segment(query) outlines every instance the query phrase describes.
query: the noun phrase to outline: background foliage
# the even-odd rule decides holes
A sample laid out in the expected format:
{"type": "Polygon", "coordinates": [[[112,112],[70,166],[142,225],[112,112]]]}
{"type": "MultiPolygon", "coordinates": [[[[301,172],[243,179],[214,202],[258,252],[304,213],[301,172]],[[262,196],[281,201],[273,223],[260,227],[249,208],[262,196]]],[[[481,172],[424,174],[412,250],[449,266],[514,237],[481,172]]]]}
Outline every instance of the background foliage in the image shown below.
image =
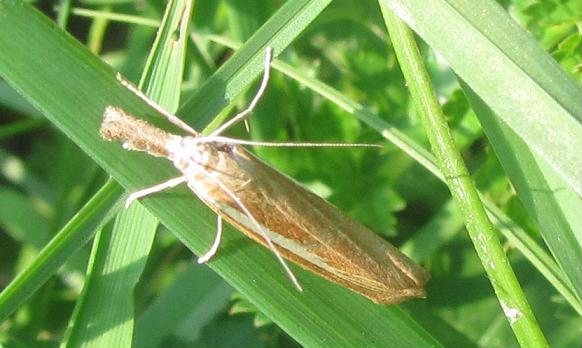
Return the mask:
{"type": "MultiPolygon", "coordinates": [[[[135,321],[132,346],[282,347],[374,344],[389,342],[395,346],[447,346],[510,347],[518,345],[463,226],[463,222],[445,186],[417,160],[383,138],[383,121],[426,149],[429,145],[410,98],[376,1],[303,1],[305,8],[286,4],[305,24],[292,22],[275,34],[290,46],[282,53],[267,92],[251,120],[250,136],[242,127],[232,130],[232,136],[277,141],[381,142],[385,149],[253,149],[259,156],[330,201],[401,248],[430,271],[429,298],[386,308],[375,305],[299,270],[307,294],[296,294],[268,253],[228,229],[225,245],[212,266],[242,293],[238,293],[208,267],[194,265],[190,248],[200,253],[209,242],[215,217],[181,190],[144,205],[163,222],[152,242],[124,262],[116,281],[127,282],[129,295],[135,278],[134,310],[119,314],[93,332],[79,330],[102,308],[90,309],[90,298],[107,298],[113,290],[98,287],[94,269],[106,269],[109,239],[113,223],[107,223],[119,207],[121,189],[108,179],[103,167],[126,187],[135,189],[171,176],[173,172],[166,163],[101,144],[96,135],[101,103],[120,103],[151,118],[152,113],[115,84],[112,73],[64,37],[57,42],[73,52],[69,57],[57,45],[34,38],[52,38],[52,28],[30,9],[14,10],[16,1],[0,0],[0,28],[8,29],[6,14],[36,17],[38,22],[17,24],[0,34],[0,44],[11,42],[5,37],[24,33],[19,48],[0,47],[0,141],[0,227],[0,287],[5,288],[21,271],[30,275],[16,293],[2,293],[0,342],[9,347],[52,347],[65,340],[69,346],[106,345],[100,338],[129,320],[135,321]],[[53,264],[36,256],[59,231],[69,235],[50,245],[65,263],[55,276],[45,271],[53,264]],[[17,55],[27,49],[38,53],[30,58],[31,64],[17,55]],[[180,216],[195,215],[200,222],[191,223],[180,216]],[[105,223],[104,229],[92,243],[87,242],[105,223]],[[134,164],[143,171],[129,170],[134,164]]],[[[185,62],[170,59],[169,67],[184,67],[184,80],[177,92],[170,77],[158,76],[154,68],[163,58],[147,59],[166,3],[91,0],[75,3],[69,16],[57,7],[68,3],[38,2],[33,4],[129,79],[151,86],[158,80],[170,94],[169,109],[181,105],[181,115],[198,126],[206,124],[234,97],[245,90],[214,122],[245,106],[254,89],[253,78],[257,75],[263,51],[247,55],[251,62],[227,77],[223,89],[199,88],[234,52],[227,47],[266,34],[256,31],[277,12],[271,27],[284,23],[283,2],[227,1],[196,0],[185,62]],[[112,19],[113,14],[131,15],[112,19]]],[[[554,261],[545,245],[557,245],[562,235],[544,233],[544,216],[530,211],[527,198],[515,194],[520,182],[510,182],[496,145],[504,141],[483,134],[492,130],[480,125],[487,110],[465,89],[443,59],[419,39],[425,62],[454,134],[479,189],[523,234],[534,242],[516,250],[516,238],[507,237],[506,250],[542,330],[553,347],[574,347],[580,343],[580,292],[573,269],[580,266],[580,230],[572,230],[573,244],[560,252],[573,257],[554,261]]],[[[579,1],[507,1],[500,3],[560,65],[564,72],[579,85],[581,74],[580,2],[579,1]]],[[[565,217],[580,204],[579,197],[557,208],[565,217]]],[[[477,62],[469,62],[476,74],[482,69],[477,62]]],[[[526,178],[533,168],[521,165],[526,178]]],[[[120,217],[114,229],[125,230],[120,217]]],[[[253,45],[245,45],[241,51],[251,52],[253,45]]],[[[579,124],[582,115],[572,114],[579,124]]]]}

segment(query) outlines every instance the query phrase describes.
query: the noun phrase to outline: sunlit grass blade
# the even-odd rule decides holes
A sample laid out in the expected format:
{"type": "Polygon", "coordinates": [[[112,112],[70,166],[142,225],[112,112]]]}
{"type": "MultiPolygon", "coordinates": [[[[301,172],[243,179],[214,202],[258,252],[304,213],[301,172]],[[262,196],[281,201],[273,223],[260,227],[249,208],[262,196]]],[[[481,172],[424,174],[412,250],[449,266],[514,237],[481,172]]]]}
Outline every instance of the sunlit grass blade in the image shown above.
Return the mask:
{"type": "Polygon", "coordinates": [[[579,213],[582,209],[582,203],[579,198],[547,165],[539,156],[532,152],[520,138],[509,128],[492,114],[488,108],[470,88],[463,84],[466,92],[473,105],[487,135],[500,160],[516,189],[518,195],[531,216],[535,219],[547,245],[569,279],[579,302],[582,295],[582,239],[575,236],[582,236],[582,217],[579,213]]]}
{"type": "Polygon", "coordinates": [[[147,260],[146,256],[150,249],[155,230],[157,225],[154,217],[144,212],[144,208],[137,204],[118,216],[113,230],[105,229],[100,231],[94,241],[91,258],[88,268],[88,273],[81,296],[75,308],[68,331],[63,342],[63,347],[92,347],[131,346],[133,334],[134,317],[133,298],[134,288],[139,278],[147,260]]]}
{"type": "Polygon", "coordinates": [[[123,190],[115,183],[111,181],[106,184],[46,246],[39,254],[35,261],[14,279],[0,294],[0,320],[4,320],[21,305],[52,276],[56,273],[63,264],[68,261],[75,252],[87,243],[97,230],[110,220],[121,204],[120,196],[123,190]]]}
{"type": "MultiPolygon", "coordinates": [[[[106,347],[113,345],[130,346],[134,335],[134,288],[142,273],[153,243],[158,220],[137,202],[128,210],[123,210],[118,216],[112,231],[101,231],[93,246],[92,261],[89,266],[88,277],[81,297],[78,302],[67,333],[64,346],[69,347],[85,346],[106,347]]],[[[192,5],[192,0],[177,0],[169,2],[140,84],[149,95],[165,108],[174,111],[179,103],[181,81],[185,56],[192,5]]]]}
{"type": "Polygon", "coordinates": [[[174,112],[178,109],[180,96],[181,85],[185,68],[186,47],[189,40],[189,26],[194,0],[173,0],[168,2],[166,11],[149,56],[139,84],[143,89],[146,95],[170,112],[174,112]]]}
{"type": "Polygon", "coordinates": [[[571,151],[582,148],[582,105],[580,101],[581,89],[533,39],[530,34],[520,28],[500,5],[493,1],[474,1],[442,0],[426,2],[417,2],[406,0],[381,0],[390,8],[450,64],[451,68],[458,74],[510,129],[523,139],[527,146],[548,164],[551,169],[574,191],[582,196],[582,151],[571,151]]]}

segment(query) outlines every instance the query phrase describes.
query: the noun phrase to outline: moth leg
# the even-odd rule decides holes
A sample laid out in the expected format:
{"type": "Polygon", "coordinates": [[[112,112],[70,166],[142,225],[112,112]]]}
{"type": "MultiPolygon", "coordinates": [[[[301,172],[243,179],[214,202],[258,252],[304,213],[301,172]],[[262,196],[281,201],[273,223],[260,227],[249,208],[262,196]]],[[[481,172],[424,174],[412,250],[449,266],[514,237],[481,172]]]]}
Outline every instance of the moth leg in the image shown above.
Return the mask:
{"type": "Polygon", "coordinates": [[[201,135],[183,121],[180,118],[164,109],[164,108],[151,99],[129,81],[125,79],[119,72],[116,76],[117,80],[125,87],[145,102],[152,108],[157,111],[161,114],[170,122],[187,132],[195,136],[201,135]]]}
{"type": "Polygon", "coordinates": [[[216,253],[220,244],[222,233],[222,219],[220,215],[217,215],[217,228],[215,236],[215,239],[211,247],[205,254],[198,258],[197,262],[200,264],[205,263],[211,259],[216,253]]]}
{"type": "Polygon", "coordinates": [[[265,51],[264,66],[264,74],[259,88],[256,94],[251,102],[247,108],[241,112],[237,114],[232,118],[210,134],[210,137],[219,135],[238,122],[246,118],[249,114],[253,112],[256,105],[264,93],[267,86],[270,75],[271,64],[273,51],[273,47],[267,47],[265,51]]]}
{"type": "Polygon", "coordinates": [[[146,196],[162,191],[166,189],[174,187],[182,183],[188,182],[186,176],[182,176],[174,178],[167,181],[157,185],[144,189],[134,192],[130,194],[126,201],[125,208],[130,207],[131,203],[146,196]]]}

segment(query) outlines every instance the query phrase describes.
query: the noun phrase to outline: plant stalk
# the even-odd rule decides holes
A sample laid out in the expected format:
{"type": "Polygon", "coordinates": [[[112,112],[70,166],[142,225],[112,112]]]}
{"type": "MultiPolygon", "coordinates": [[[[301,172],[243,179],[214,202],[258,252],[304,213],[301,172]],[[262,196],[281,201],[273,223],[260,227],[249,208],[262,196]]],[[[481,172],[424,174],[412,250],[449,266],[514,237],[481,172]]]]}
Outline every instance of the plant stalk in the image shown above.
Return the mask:
{"type": "Polygon", "coordinates": [[[503,249],[499,238],[499,234],[488,217],[471,177],[453,138],[425,68],[412,32],[381,0],[380,4],[388,32],[417,111],[421,117],[432,149],[439,163],[449,189],[464,217],[465,225],[506,317],[521,347],[549,347],[503,249]]]}

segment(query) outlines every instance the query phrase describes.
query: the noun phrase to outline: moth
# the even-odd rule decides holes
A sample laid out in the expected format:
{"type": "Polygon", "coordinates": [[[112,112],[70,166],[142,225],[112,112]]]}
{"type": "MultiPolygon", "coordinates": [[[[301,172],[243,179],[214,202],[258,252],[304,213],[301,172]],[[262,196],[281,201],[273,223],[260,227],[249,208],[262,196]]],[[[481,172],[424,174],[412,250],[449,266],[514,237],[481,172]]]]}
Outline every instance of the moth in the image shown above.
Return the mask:
{"type": "Polygon", "coordinates": [[[268,47],[265,59],[265,71],[259,90],[247,109],[234,117],[208,136],[201,135],[177,117],[163,109],[126,81],[120,81],[174,124],[189,134],[182,136],[169,133],[131,115],[116,106],[106,106],[99,135],[106,140],[123,142],[124,149],[141,151],[169,159],[180,173],[177,177],[155,186],[132,193],[125,206],[138,199],[185,183],[194,194],[218,215],[216,237],[209,251],[198,259],[199,263],[207,262],[218,250],[222,232],[222,218],[252,239],[271,249],[297,288],[303,289],[283,258],[284,257],[329,280],[354,291],[379,304],[393,304],[412,298],[423,298],[426,294],[423,288],[429,277],[428,273],[392,245],[321,198],[306,189],[287,176],[277,171],[245,149],[242,145],[283,146],[352,146],[354,144],[319,144],[269,143],[248,141],[220,136],[224,131],[250,114],[265,90],[269,75],[272,52],[268,47]]]}

